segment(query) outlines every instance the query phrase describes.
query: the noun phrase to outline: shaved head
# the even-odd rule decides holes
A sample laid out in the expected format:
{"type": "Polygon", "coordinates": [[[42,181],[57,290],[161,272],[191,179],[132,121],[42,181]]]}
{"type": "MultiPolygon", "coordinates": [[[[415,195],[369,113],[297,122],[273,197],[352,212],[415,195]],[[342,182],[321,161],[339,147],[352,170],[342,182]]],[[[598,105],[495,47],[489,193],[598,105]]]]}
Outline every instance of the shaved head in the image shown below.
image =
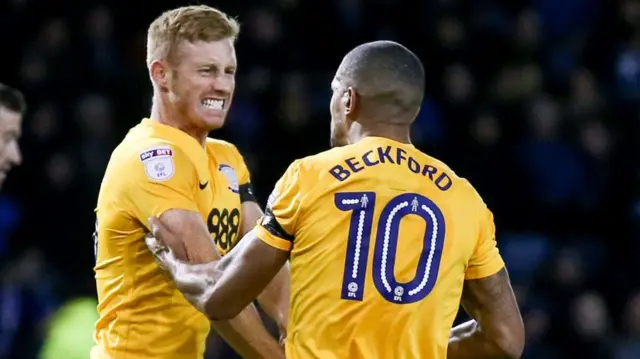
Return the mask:
{"type": "Polygon", "coordinates": [[[358,46],[349,52],[344,58],[336,74],[336,79],[341,86],[353,88],[358,98],[360,117],[373,118],[391,123],[400,124],[413,122],[420,108],[424,96],[425,76],[424,69],[420,60],[417,56],[401,44],[390,41],[375,41],[358,46]]]}

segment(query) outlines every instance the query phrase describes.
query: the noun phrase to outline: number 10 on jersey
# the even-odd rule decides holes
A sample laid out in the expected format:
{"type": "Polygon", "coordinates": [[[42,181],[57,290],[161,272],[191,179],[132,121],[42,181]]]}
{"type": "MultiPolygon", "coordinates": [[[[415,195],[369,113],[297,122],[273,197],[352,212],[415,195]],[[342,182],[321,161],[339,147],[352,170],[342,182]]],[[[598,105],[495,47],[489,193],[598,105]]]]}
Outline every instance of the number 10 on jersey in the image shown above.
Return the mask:
{"type": "MultiPolygon", "coordinates": [[[[378,223],[374,245],[372,276],[377,291],[388,301],[399,304],[413,303],[424,299],[434,287],[438,276],[445,233],[445,224],[442,212],[430,199],[415,193],[404,193],[391,199],[382,210],[378,223]],[[401,218],[411,214],[415,215],[425,220],[427,225],[425,233],[406,233],[407,237],[419,235],[423,238],[421,251],[415,277],[409,282],[399,284],[394,275],[401,218]]],[[[335,204],[338,210],[352,212],[349,231],[342,288],[342,299],[359,301],[363,298],[371,237],[377,195],[373,192],[344,192],[335,194],[335,204]]]]}

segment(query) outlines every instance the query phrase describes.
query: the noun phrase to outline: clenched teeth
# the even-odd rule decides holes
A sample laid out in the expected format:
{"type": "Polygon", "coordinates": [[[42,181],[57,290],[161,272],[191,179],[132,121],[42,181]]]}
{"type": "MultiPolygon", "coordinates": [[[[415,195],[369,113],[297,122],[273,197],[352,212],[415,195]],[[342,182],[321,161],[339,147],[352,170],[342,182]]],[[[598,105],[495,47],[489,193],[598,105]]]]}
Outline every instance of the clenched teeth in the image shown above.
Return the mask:
{"type": "Polygon", "coordinates": [[[216,99],[206,99],[202,101],[203,106],[204,106],[210,109],[219,110],[223,109],[224,104],[224,100],[216,99]]]}

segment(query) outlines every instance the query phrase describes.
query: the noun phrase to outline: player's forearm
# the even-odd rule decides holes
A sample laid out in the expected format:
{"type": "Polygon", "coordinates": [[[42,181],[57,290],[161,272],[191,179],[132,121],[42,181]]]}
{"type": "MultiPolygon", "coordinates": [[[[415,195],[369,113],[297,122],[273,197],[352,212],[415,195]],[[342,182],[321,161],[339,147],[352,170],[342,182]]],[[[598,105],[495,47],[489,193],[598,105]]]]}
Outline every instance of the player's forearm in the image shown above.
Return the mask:
{"type": "Polygon", "coordinates": [[[495,339],[488,336],[482,331],[480,325],[474,320],[470,320],[453,328],[450,335],[447,356],[448,359],[515,359],[519,358],[519,354],[510,353],[503,348],[495,339]]]}
{"type": "MultiPolygon", "coordinates": [[[[275,249],[262,241],[252,231],[247,234],[236,247],[217,263],[215,270],[220,276],[211,278],[203,296],[202,310],[211,320],[222,320],[233,318],[256,299],[269,285],[285,265],[289,256],[289,252],[275,249]]],[[[283,294],[288,295],[289,290],[285,289],[283,294]]]]}
{"type": "Polygon", "coordinates": [[[286,264],[258,297],[258,301],[261,307],[269,317],[275,321],[279,328],[282,339],[286,336],[286,328],[288,320],[290,296],[290,277],[289,266],[286,264]]]}
{"type": "Polygon", "coordinates": [[[252,303],[233,319],[222,321],[212,321],[212,326],[216,332],[220,334],[231,347],[241,356],[246,359],[255,358],[285,358],[284,349],[268,332],[264,326],[258,313],[252,303]]]}
{"type": "Polygon", "coordinates": [[[207,263],[195,265],[177,260],[170,251],[156,250],[156,256],[162,264],[164,269],[169,272],[177,287],[189,302],[206,315],[209,319],[218,321],[229,320],[238,316],[257,297],[264,287],[259,287],[233,279],[238,276],[227,275],[227,281],[221,279],[232,265],[236,271],[242,271],[242,264],[233,262],[234,255],[233,251],[220,260],[215,260],[207,263]]]}

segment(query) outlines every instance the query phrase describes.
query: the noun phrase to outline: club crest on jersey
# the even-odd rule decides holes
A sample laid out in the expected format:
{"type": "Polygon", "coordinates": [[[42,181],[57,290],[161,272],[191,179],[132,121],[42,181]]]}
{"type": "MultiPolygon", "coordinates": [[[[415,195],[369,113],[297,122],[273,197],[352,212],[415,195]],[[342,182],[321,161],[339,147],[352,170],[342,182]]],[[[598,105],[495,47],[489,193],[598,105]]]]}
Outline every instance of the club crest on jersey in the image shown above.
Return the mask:
{"type": "Polygon", "coordinates": [[[221,164],[219,167],[219,171],[221,171],[229,183],[229,185],[228,189],[237,194],[239,193],[239,183],[238,178],[233,167],[230,166],[225,164],[221,164]]]}
{"type": "Polygon", "coordinates": [[[146,149],[140,153],[140,159],[144,166],[147,177],[152,180],[157,181],[165,181],[169,179],[174,175],[175,169],[173,158],[173,150],[169,147],[164,146],[162,147],[155,147],[146,149]]]}

